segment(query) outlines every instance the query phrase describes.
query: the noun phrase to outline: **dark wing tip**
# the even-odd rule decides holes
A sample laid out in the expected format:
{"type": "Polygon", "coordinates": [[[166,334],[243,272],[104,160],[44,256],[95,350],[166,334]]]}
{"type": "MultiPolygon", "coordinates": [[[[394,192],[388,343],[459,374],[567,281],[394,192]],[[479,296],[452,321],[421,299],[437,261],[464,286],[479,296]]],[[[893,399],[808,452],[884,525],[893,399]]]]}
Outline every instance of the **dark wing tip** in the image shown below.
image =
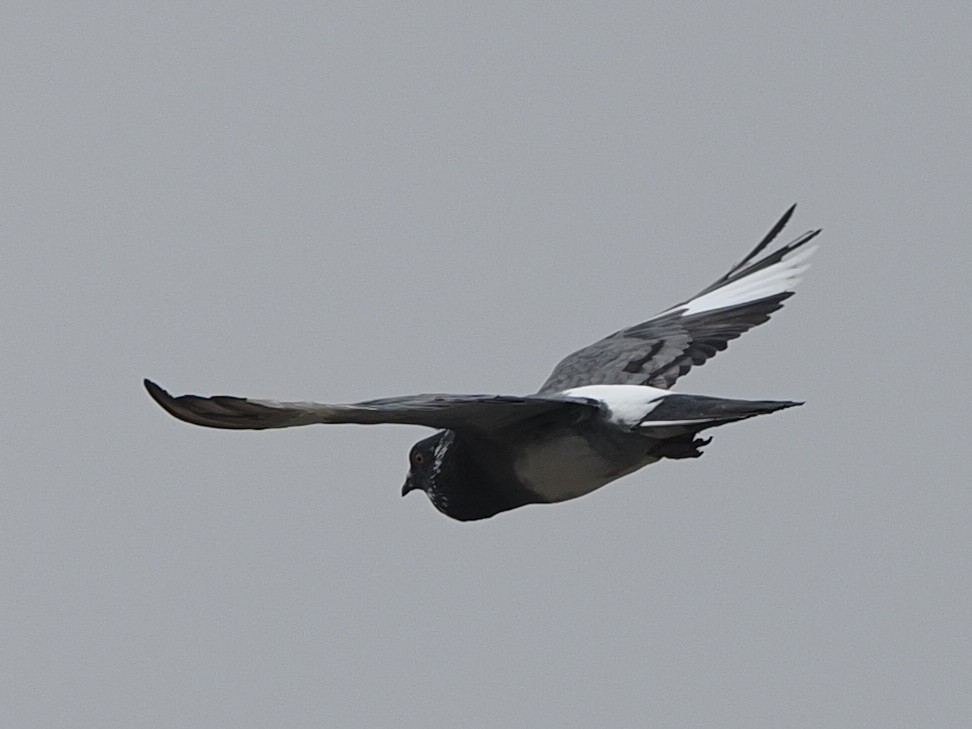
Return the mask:
{"type": "Polygon", "coordinates": [[[767,235],[770,239],[775,238],[776,235],[786,226],[793,215],[797,206],[797,203],[793,203],[784,213],[773,229],[770,234],[767,235]]]}
{"type": "Polygon", "coordinates": [[[154,401],[164,408],[166,408],[166,404],[173,399],[165,390],[155,383],[147,378],[143,379],[143,384],[148,393],[154,401]]]}
{"type": "Polygon", "coordinates": [[[226,396],[204,397],[189,395],[174,397],[154,382],[146,379],[142,382],[152,399],[169,414],[178,419],[191,424],[222,429],[261,429],[275,426],[264,423],[260,416],[270,409],[248,401],[244,398],[226,396]]]}
{"type": "Polygon", "coordinates": [[[746,264],[757,256],[772,243],[789,222],[795,211],[797,205],[794,203],[785,212],[777,222],[751,252],[738,264],[730,271],[730,275],[735,272],[743,268],[746,264]]]}
{"type": "Polygon", "coordinates": [[[198,419],[192,417],[189,411],[178,402],[184,398],[174,397],[161,387],[149,379],[145,378],[143,384],[149,395],[158,405],[175,418],[191,423],[198,423],[198,419]]]}

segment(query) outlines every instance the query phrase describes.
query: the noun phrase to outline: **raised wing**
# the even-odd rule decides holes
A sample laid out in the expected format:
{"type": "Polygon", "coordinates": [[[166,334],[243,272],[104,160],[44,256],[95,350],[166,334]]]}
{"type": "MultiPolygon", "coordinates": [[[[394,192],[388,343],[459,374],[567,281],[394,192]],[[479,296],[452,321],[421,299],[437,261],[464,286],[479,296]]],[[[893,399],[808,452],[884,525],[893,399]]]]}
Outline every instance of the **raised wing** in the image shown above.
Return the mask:
{"type": "Polygon", "coordinates": [[[807,260],[817,247],[805,247],[821,230],[810,231],[761,259],[756,260],[781,231],[794,212],[795,205],[789,209],[756,247],[725,275],[690,299],[667,310],[647,321],[624,329],[569,355],[559,363],[538,393],[552,393],[591,384],[634,384],[668,388],[681,376],[727,347],[729,341],[770,318],[792,294],[801,274],[808,268],[807,260]]]}
{"type": "Polygon", "coordinates": [[[429,394],[379,399],[351,404],[327,404],[308,402],[280,402],[228,396],[203,397],[194,395],[172,396],[156,384],[146,379],[143,383],[151,397],[165,410],[178,419],[200,426],[228,429],[265,429],[291,427],[322,423],[389,424],[410,424],[481,433],[494,432],[529,419],[544,416],[572,419],[584,419],[598,413],[598,404],[581,398],[529,396],[525,397],[510,396],[429,394]]]}

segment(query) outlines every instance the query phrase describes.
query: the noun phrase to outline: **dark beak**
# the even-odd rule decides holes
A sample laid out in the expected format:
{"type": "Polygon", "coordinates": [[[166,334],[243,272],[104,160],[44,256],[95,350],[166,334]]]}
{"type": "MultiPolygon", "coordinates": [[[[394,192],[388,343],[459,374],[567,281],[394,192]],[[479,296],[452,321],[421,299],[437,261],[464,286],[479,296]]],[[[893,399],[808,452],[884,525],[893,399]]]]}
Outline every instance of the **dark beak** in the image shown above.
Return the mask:
{"type": "Polygon", "coordinates": [[[409,474],[406,479],[401,491],[401,494],[403,497],[416,488],[417,487],[413,484],[411,474],[409,474]]]}

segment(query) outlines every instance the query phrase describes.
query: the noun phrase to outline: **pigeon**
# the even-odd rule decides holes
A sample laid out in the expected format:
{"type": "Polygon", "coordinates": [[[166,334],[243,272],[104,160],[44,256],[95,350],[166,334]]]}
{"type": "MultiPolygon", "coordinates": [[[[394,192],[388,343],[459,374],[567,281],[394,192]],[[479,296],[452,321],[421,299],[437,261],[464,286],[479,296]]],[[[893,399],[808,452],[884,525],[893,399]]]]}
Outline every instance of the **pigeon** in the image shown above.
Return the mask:
{"type": "Polygon", "coordinates": [[[479,520],[529,504],[554,503],[577,498],[660,460],[698,458],[711,439],[697,437],[704,430],[803,404],[795,401],[745,400],[671,392],[677,379],[726,348],[729,341],[769,319],[791,295],[816,247],[806,245],[821,232],[813,229],[771,253],[763,254],[794,214],[794,204],[740,263],[697,295],[641,323],[622,329],[565,357],[534,395],[495,395],[427,394],[377,399],[349,404],[274,401],[227,396],[172,395],[146,378],[147,393],[172,416],[195,425],[228,429],[270,429],[319,424],[413,424],[437,429],[436,433],[416,443],[409,452],[409,470],[401,494],[423,490],[436,509],[459,521],[479,520]]]}

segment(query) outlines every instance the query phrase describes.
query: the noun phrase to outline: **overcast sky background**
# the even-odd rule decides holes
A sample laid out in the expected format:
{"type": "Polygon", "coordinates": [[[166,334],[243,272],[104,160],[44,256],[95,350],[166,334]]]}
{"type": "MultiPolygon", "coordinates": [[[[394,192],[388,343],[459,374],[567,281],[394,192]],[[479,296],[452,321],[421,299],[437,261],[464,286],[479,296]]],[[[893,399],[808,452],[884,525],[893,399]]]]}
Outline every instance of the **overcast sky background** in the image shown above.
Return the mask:
{"type": "Polygon", "coordinates": [[[967,727],[972,721],[972,450],[968,444],[972,253],[972,8],[967,4],[750,3],[732,12],[714,1],[654,9],[645,3],[222,4],[5,3],[0,24],[2,185],[0,292],[0,725],[7,727],[786,727],[967,727]],[[425,391],[531,393],[565,353],[668,307],[724,274],[794,201],[800,204],[785,238],[823,226],[815,264],[783,312],[678,383],[678,390],[736,397],[806,399],[806,407],[721,429],[700,461],[661,463],[571,503],[529,507],[470,525],[446,520],[419,493],[400,499],[408,446],[428,431],[407,427],[320,427],[250,434],[194,428],[166,416],[141,390],[146,375],[173,391],[341,401],[425,391]]]}

